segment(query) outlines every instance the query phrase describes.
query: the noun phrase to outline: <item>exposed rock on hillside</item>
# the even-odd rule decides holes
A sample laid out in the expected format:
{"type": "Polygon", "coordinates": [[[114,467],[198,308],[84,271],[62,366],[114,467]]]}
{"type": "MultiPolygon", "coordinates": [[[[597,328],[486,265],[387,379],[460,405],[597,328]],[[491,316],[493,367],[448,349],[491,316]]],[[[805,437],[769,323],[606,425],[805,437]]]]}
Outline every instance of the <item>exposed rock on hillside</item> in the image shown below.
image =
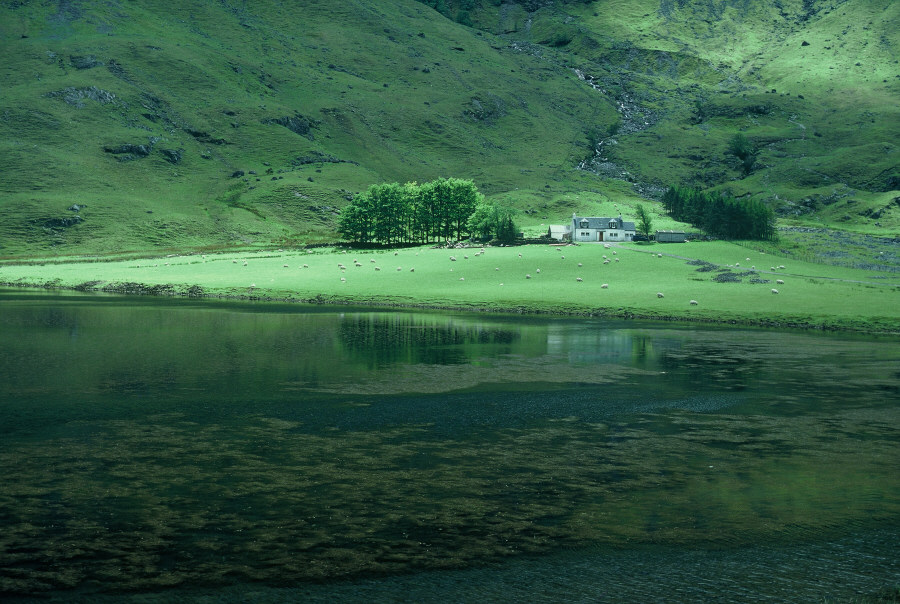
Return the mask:
{"type": "Polygon", "coordinates": [[[86,88],[80,88],[70,87],[57,91],[46,93],[46,96],[50,98],[59,98],[68,104],[78,108],[85,108],[85,100],[91,100],[103,105],[117,103],[117,99],[115,94],[101,89],[95,86],[91,86],[86,88]]]}
{"type": "Polygon", "coordinates": [[[268,124],[275,124],[283,126],[288,129],[297,134],[305,137],[310,140],[314,140],[312,129],[318,126],[318,121],[306,117],[296,112],[294,116],[287,116],[276,118],[263,119],[261,123],[268,124]]]}

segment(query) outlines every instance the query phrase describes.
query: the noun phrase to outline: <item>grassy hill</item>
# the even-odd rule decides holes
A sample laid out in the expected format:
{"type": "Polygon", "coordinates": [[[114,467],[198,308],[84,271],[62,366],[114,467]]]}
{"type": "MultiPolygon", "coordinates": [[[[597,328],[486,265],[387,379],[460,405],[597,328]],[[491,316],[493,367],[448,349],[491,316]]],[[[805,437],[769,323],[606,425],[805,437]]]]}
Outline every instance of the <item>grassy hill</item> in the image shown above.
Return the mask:
{"type": "MultiPolygon", "coordinates": [[[[470,177],[488,196],[521,209],[527,231],[616,202],[628,206],[676,182],[761,197],[779,208],[783,226],[841,229],[895,238],[900,233],[898,67],[900,7],[889,0],[778,1],[724,0],[702,4],[651,0],[600,0],[593,2],[440,2],[433,7],[411,0],[274,2],[59,2],[47,3],[7,1],[0,4],[0,64],[4,85],[0,105],[0,213],[0,256],[297,244],[332,240],[339,209],[371,182],[470,177]],[[755,167],[747,174],[725,149],[739,131],[760,150],[755,167]]],[[[787,244],[809,249],[803,238],[786,231],[787,244]]]]}

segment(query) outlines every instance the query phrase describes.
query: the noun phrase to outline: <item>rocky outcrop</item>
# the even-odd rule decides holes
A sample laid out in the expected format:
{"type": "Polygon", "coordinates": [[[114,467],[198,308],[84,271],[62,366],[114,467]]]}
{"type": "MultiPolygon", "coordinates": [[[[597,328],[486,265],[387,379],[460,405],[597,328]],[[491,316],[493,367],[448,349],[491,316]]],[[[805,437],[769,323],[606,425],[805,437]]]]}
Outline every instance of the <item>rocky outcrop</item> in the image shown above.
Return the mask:
{"type": "Polygon", "coordinates": [[[147,144],[135,144],[127,143],[115,146],[107,146],[103,148],[105,152],[116,156],[116,159],[121,162],[125,162],[143,158],[149,156],[152,151],[154,146],[159,139],[155,137],[151,137],[147,144]]]}
{"type": "Polygon", "coordinates": [[[273,124],[280,125],[299,135],[306,137],[310,140],[314,140],[312,129],[318,127],[319,122],[310,118],[304,116],[296,112],[294,116],[286,116],[275,118],[269,118],[261,120],[263,124],[273,124]]]}
{"type": "Polygon", "coordinates": [[[80,109],[85,107],[85,100],[91,100],[103,105],[117,103],[117,99],[115,94],[101,89],[94,86],[83,88],[68,87],[62,90],[46,93],[45,96],[51,98],[59,98],[70,105],[80,109]]]}

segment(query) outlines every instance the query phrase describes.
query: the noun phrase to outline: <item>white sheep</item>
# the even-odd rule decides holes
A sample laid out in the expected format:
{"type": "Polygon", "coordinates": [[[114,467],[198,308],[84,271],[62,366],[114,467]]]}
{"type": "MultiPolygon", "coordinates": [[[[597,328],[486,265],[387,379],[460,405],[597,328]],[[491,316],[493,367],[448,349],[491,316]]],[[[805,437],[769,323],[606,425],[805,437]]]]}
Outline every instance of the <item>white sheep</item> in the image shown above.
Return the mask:
{"type": "Polygon", "coordinates": [[[237,264],[238,261],[235,258],[234,260],[233,258],[232,263],[237,264]]]}
{"type": "Polygon", "coordinates": [[[499,271],[500,270],[498,266],[497,268],[496,266],[495,271],[499,271]]]}
{"type": "Polygon", "coordinates": [[[782,285],[784,284],[784,281],[780,279],[776,280],[776,282],[777,284],[782,285]]]}
{"type": "Polygon", "coordinates": [[[468,255],[464,255],[464,259],[468,259],[469,258],[468,255]]]}
{"type": "Polygon", "coordinates": [[[452,262],[458,261],[457,260],[455,256],[451,256],[450,259],[451,263],[452,262]]]}
{"type": "Polygon", "coordinates": [[[309,268],[308,264],[303,264],[302,266],[304,269],[309,268]]]}
{"type": "Polygon", "coordinates": [[[606,265],[610,263],[608,259],[606,260],[604,260],[603,264],[606,265]]]}
{"type": "Polygon", "coordinates": [[[562,258],[560,259],[565,260],[565,256],[564,255],[560,257],[562,258]]]}
{"type": "Polygon", "coordinates": [[[619,258],[615,258],[615,262],[619,262],[620,260],[619,258]]]}
{"type": "Polygon", "coordinates": [[[772,294],[777,294],[780,292],[776,289],[775,288],[771,289],[772,294]]]}
{"type": "Polygon", "coordinates": [[[608,288],[608,284],[606,283],[602,284],[601,287],[602,289],[606,289],[608,288]]]}
{"type": "Polygon", "coordinates": [[[341,282],[346,282],[346,278],[342,277],[340,278],[341,282]]]}
{"type": "Polygon", "coordinates": [[[287,268],[290,266],[287,264],[283,264],[284,269],[285,268],[287,268]]]}
{"type": "Polygon", "coordinates": [[[530,274],[526,274],[525,278],[527,279],[531,279],[531,275],[530,274]]]}
{"type": "Polygon", "coordinates": [[[464,277],[460,277],[459,281],[460,280],[461,281],[465,281],[465,278],[464,277]]]}
{"type": "Polygon", "coordinates": [[[397,269],[398,273],[400,271],[402,271],[402,267],[398,266],[397,269]]]}
{"type": "Polygon", "coordinates": [[[370,259],[370,263],[376,263],[376,260],[374,259],[370,259]]]}
{"type": "Polygon", "coordinates": [[[664,298],[664,294],[660,292],[659,292],[656,294],[658,298],[664,298]]]}
{"type": "Polygon", "coordinates": [[[414,268],[410,268],[410,272],[415,272],[415,269],[414,268]]]}
{"type": "Polygon", "coordinates": [[[538,268],[537,270],[536,268],[536,273],[538,273],[538,275],[541,271],[542,270],[538,268]]]}
{"type": "Polygon", "coordinates": [[[661,252],[660,254],[659,252],[657,255],[658,258],[661,258],[662,256],[661,252]]]}
{"type": "Polygon", "coordinates": [[[692,299],[692,300],[689,301],[690,306],[691,305],[698,305],[698,303],[697,301],[692,299]]]}
{"type": "Polygon", "coordinates": [[[580,277],[577,277],[576,280],[577,282],[581,282],[584,280],[580,277]]]}
{"type": "Polygon", "coordinates": [[[582,267],[583,265],[583,264],[579,262],[577,265],[578,267],[582,267]]]}
{"type": "Polygon", "coordinates": [[[380,267],[376,267],[378,266],[374,267],[375,272],[376,271],[380,271],[381,270],[380,267]]]}
{"type": "Polygon", "coordinates": [[[399,255],[399,252],[394,252],[394,255],[397,256],[399,255]]]}

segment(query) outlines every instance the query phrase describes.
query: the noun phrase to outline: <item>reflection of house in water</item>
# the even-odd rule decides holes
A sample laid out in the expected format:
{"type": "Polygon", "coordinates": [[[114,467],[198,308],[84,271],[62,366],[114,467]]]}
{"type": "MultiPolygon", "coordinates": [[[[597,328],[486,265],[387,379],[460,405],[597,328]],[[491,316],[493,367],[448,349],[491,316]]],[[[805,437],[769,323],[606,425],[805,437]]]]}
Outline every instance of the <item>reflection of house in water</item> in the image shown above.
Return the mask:
{"type": "Polygon", "coordinates": [[[581,362],[620,361],[631,357],[633,348],[633,338],[632,334],[618,330],[604,329],[600,326],[588,326],[580,330],[574,330],[572,325],[551,325],[548,330],[547,343],[548,354],[566,356],[571,362],[581,362]]]}
{"type": "Polygon", "coordinates": [[[576,331],[572,325],[553,325],[549,326],[547,342],[548,354],[566,356],[570,362],[583,363],[613,363],[643,368],[657,368],[662,358],[670,351],[680,349],[683,343],[677,339],[663,339],[657,336],[653,337],[640,332],[598,324],[580,327],[576,331]]]}

